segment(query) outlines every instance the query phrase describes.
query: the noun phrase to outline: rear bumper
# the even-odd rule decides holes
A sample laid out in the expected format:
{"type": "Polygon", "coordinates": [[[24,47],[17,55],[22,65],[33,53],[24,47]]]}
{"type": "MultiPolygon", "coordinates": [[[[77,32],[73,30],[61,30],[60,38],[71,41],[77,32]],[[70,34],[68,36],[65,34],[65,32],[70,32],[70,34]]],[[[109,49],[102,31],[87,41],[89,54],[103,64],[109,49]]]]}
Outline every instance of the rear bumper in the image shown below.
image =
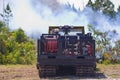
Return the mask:
{"type": "Polygon", "coordinates": [[[37,65],[42,65],[40,66],[47,65],[52,65],[56,66],[59,65],[57,66],[61,65],[65,66],[66,65],[70,66],[68,65],[74,65],[72,66],[77,65],[87,65],[85,66],[89,65],[90,66],[91,65],[92,66],[96,65],[96,61],[95,58],[91,57],[92,58],[88,57],[90,58],[86,57],[82,57],[74,56],[50,56],[52,57],[46,56],[40,56],[38,59],[38,61],[37,65]]]}

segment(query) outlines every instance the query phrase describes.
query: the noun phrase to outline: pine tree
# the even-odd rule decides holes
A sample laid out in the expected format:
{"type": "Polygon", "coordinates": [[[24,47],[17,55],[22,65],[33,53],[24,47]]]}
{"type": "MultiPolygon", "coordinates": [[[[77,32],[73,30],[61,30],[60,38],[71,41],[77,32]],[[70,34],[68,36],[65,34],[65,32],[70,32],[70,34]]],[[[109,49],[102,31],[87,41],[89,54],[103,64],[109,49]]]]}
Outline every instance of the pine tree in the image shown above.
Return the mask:
{"type": "Polygon", "coordinates": [[[89,0],[87,6],[91,7],[94,11],[98,11],[101,12],[106,15],[111,16],[109,17],[114,18],[116,13],[115,14],[114,5],[110,0],[95,0],[95,4],[94,2],[93,4],[91,0],[89,0]]]}
{"type": "Polygon", "coordinates": [[[93,7],[93,4],[91,0],[89,0],[87,5],[85,6],[89,7],[93,7]]]}
{"type": "Polygon", "coordinates": [[[3,22],[8,26],[9,26],[10,18],[13,16],[12,11],[9,4],[7,4],[5,9],[4,10],[4,14],[0,14],[1,17],[3,17],[3,22]]]}

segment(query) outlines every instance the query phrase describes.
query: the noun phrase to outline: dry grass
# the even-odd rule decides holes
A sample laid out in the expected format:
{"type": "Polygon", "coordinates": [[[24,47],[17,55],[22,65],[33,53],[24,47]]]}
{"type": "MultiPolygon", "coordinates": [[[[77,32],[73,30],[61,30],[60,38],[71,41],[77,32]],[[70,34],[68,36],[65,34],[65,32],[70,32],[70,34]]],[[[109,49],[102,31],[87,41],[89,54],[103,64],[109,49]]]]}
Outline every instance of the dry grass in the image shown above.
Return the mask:
{"type": "Polygon", "coordinates": [[[35,65],[1,65],[0,68],[0,80],[39,80],[39,79],[36,67],[35,65]]]}
{"type": "Polygon", "coordinates": [[[97,68],[101,71],[99,72],[103,72],[107,77],[114,78],[120,78],[120,64],[114,64],[116,65],[111,64],[111,65],[97,64],[97,68]]]}
{"type": "MultiPolygon", "coordinates": [[[[0,65],[0,80],[40,80],[38,74],[38,72],[35,65],[0,65]]],[[[98,64],[97,67],[100,71],[99,72],[103,73],[108,77],[104,79],[107,79],[109,79],[107,80],[115,78],[118,79],[120,78],[120,65],[108,65],[98,64]]],[[[64,77],[61,79],[65,80],[63,79],[68,80],[75,79],[73,80],[78,79],[80,78],[72,78],[74,77],[64,78],[64,77]]],[[[85,78],[85,80],[88,79],[90,78],[85,78]]],[[[99,78],[94,78],[97,79],[99,78]]],[[[103,79],[105,78],[101,78],[103,79]]]]}

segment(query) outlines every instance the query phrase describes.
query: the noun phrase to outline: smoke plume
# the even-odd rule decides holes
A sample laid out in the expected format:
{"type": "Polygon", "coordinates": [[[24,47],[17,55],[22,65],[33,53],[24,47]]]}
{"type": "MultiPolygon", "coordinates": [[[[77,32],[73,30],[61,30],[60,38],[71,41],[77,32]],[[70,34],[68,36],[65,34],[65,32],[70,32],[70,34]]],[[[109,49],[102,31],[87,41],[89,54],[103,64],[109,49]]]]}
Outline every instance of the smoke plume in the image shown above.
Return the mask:
{"type": "Polygon", "coordinates": [[[92,24],[94,26],[99,30],[102,31],[102,32],[115,30],[120,34],[120,29],[119,25],[120,26],[119,22],[120,20],[120,16],[115,19],[117,20],[112,20],[107,16],[100,12],[94,12],[91,8],[87,7],[82,11],[78,10],[76,11],[72,8],[74,8],[74,5],[71,5],[66,3],[66,5],[64,4],[59,3],[59,1],[57,0],[52,1],[50,0],[36,0],[36,2],[33,0],[32,1],[32,5],[35,11],[42,17],[43,21],[45,21],[47,25],[47,21],[51,23],[46,26],[53,25],[80,25],[85,26],[85,29],[87,33],[88,31],[87,26],[88,24],[92,24]]]}
{"type": "MultiPolygon", "coordinates": [[[[105,15],[100,12],[94,12],[91,8],[87,7],[86,8],[82,10],[78,10],[78,8],[74,7],[77,5],[69,3],[69,0],[66,0],[66,3],[61,3],[60,0],[26,0],[20,0],[20,3],[23,3],[21,4],[19,4],[18,0],[12,0],[8,2],[11,3],[12,6],[11,6],[13,14],[13,18],[10,23],[11,23],[11,29],[16,29],[20,27],[27,33],[27,35],[37,36],[43,33],[47,33],[48,31],[48,26],[61,26],[65,25],[78,26],[85,26],[85,31],[87,34],[88,30],[87,25],[90,24],[91,24],[101,31],[116,30],[119,34],[120,36],[120,16],[118,15],[116,19],[116,20],[111,21],[109,17],[105,15]]],[[[116,39],[119,37],[118,35],[116,39]]],[[[82,4],[77,3],[80,5],[82,4]]],[[[85,6],[84,4],[83,6],[85,6]]]]}

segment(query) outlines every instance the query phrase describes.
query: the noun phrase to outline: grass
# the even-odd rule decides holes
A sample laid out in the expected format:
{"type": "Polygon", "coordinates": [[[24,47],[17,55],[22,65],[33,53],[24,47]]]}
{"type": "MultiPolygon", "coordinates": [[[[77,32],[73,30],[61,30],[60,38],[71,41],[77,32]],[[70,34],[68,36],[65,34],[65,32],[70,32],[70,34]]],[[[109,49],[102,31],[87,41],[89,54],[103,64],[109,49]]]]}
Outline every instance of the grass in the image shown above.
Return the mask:
{"type": "Polygon", "coordinates": [[[39,80],[38,73],[35,65],[0,65],[0,80],[39,80]]]}
{"type": "Polygon", "coordinates": [[[111,64],[107,65],[103,64],[97,64],[97,67],[100,72],[102,72],[109,77],[114,78],[120,78],[120,64],[111,64]]]}
{"type": "MultiPolygon", "coordinates": [[[[40,80],[38,74],[38,70],[36,69],[36,65],[0,65],[0,80],[40,80]]],[[[108,76],[106,77],[115,78],[120,78],[120,64],[114,64],[116,65],[111,64],[107,65],[101,64],[97,64],[97,72],[101,72],[105,74],[106,75],[108,76]]],[[[70,80],[72,78],[68,79],[70,80]]]]}

